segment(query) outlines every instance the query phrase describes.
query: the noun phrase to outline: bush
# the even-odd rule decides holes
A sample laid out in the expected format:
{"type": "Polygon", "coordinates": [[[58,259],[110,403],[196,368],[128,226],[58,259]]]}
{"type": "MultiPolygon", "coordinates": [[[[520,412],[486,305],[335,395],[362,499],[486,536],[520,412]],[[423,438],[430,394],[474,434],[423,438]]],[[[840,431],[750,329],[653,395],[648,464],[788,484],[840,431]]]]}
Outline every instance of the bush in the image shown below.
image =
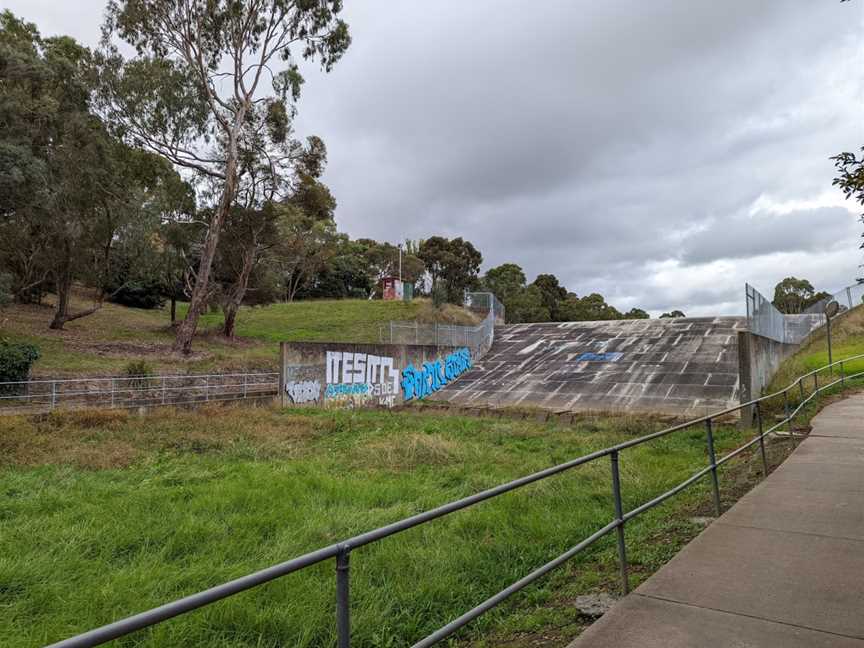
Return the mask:
{"type": "Polygon", "coordinates": [[[130,362],[125,366],[124,371],[125,375],[130,378],[141,377],[149,377],[154,375],[154,371],[151,365],[146,360],[136,360],[130,362]]]}
{"type": "Polygon", "coordinates": [[[154,375],[154,371],[151,365],[146,360],[136,360],[128,363],[125,367],[124,372],[127,377],[133,379],[129,381],[129,389],[143,389],[150,386],[150,382],[149,378],[154,375]]]}
{"type": "Polygon", "coordinates": [[[25,381],[29,379],[31,366],[40,356],[40,352],[36,346],[29,344],[15,344],[2,340],[0,344],[0,382],[8,382],[25,381]]]}
{"type": "Polygon", "coordinates": [[[161,308],[165,302],[162,285],[157,281],[152,281],[145,280],[141,281],[130,281],[118,289],[109,287],[109,292],[113,293],[110,299],[113,302],[128,307],[146,309],[154,309],[161,308]]]}

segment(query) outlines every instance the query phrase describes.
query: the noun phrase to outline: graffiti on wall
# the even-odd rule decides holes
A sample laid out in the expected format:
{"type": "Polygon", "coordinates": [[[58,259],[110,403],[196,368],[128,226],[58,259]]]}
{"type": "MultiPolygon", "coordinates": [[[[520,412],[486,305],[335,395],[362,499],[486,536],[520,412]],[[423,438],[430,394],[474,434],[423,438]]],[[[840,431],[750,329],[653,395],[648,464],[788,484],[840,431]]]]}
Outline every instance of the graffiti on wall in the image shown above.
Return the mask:
{"type": "Polygon", "coordinates": [[[587,352],[589,353],[583,353],[576,358],[576,362],[615,362],[623,356],[623,353],[619,352],[613,352],[593,353],[587,352]]]}
{"type": "Polygon", "coordinates": [[[473,366],[470,352],[466,347],[448,355],[443,361],[439,360],[424,363],[422,369],[416,369],[412,364],[402,371],[403,400],[422,399],[439,390],[473,366]]]}
{"type": "Polygon", "coordinates": [[[392,357],[380,356],[363,353],[328,351],[326,355],[326,382],[325,399],[353,404],[367,403],[376,399],[379,405],[392,406],[399,389],[399,374],[392,357]]]}
{"type": "Polygon", "coordinates": [[[316,381],[306,381],[300,382],[290,381],[285,384],[285,391],[290,397],[293,403],[298,404],[302,404],[312,402],[316,402],[320,399],[321,387],[320,382],[316,381]]]}

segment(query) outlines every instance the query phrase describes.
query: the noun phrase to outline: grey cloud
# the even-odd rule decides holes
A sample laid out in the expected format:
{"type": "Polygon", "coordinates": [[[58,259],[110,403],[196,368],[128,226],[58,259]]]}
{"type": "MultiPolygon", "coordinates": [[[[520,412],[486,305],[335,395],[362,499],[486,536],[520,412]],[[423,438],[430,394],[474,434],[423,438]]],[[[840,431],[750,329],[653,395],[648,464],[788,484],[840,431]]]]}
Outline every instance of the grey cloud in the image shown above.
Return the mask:
{"type": "MultiPolygon", "coordinates": [[[[330,161],[326,178],[338,200],[337,220],[350,234],[392,240],[440,235],[468,237],[483,251],[487,267],[511,260],[523,266],[529,277],[551,271],[578,294],[600,291],[619,307],[743,310],[742,282],[746,276],[766,291],[791,270],[763,260],[773,254],[796,252],[796,273],[837,288],[853,280],[859,260],[854,219],[839,208],[818,208],[776,216],[746,217],[755,200],[764,195],[780,201],[813,198],[831,189],[831,155],[864,144],[864,126],[860,118],[860,7],[831,0],[825,2],[728,0],[724,2],[544,0],[528,3],[511,0],[390,0],[346,0],[346,13],[355,43],[329,76],[306,65],[307,81],[300,102],[297,134],[319,134],[327,142],[330,161]],[[738,272],[706,277],[706,284],[682,291],[659,279],[657,268],[670,261],[682,283],[720,259],[734,259],[738,272]],[[848,253],[826,268],[823,258],[847,245],[848,253]]],[[[12,10],[87,40],[103,9],[102,0],[85,0],[60,25],[48,0],[6,0],[12,10]]]]}

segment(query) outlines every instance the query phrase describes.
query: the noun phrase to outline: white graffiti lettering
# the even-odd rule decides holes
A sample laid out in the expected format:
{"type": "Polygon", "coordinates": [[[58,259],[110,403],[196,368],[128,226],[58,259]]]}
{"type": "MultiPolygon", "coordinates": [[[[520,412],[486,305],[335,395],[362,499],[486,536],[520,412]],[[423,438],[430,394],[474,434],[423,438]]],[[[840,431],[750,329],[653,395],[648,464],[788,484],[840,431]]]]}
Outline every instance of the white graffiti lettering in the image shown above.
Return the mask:
{"type": "Polygon", "coordinates": [[[296,382],[292,381],[285,384],[285,390],[295,404],[300,404],[318,401],[320,397],[321,389],[321,384],[317,381],[296,382]]]}
{"type": "Polygon", "coordinates": [[[394,394],[399,392],[399,372],[394,366],[394,358],[361,353],[330,351],[326,352],[326,381],[328,385],[340,384],[344,385],[369,384],[373,394],[376,387],[382,387],[386,385],[387,391],[381,394],[394,394]]]}

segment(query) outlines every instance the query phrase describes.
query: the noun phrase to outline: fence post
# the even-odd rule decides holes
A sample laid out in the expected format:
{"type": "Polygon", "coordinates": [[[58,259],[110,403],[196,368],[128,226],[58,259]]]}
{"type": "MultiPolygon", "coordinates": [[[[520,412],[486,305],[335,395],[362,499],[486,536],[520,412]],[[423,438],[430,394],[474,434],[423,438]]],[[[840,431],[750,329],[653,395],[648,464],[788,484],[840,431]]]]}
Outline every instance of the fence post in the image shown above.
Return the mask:
{"type": "Polygon", "coordinates": [[[339,648],[350,648],[350,610],[349,587],[349,548],[343,545],[336,557],[336,574],[337,578],[336,587],[337,644],[339,648]]]}
{"type": "Polygon", "coordinates": [[[166,378],[164,375],[161,380],[162,401],[162,405],[165,405],[166,401],[166,378]]]}
{"type": "Polygon", "coordinates": [[[53,410],[56,406],[56,400],[57,396],[56,389],[56,381],[52,381],[52,390],[51,403],[51,407],[53,410]]]}
{"type": "Polygon", "coordinates": [[[205,401],[209,401],[210,392],[209,389],[209,376],[205,376],[205,401]]]}
{"type": "Polygon", "coordinates": [[[243,396],[245,400],[247,398],[247,394],[248,386],[247,388],[248,380],[248,374],[244,374],[243,392],[243,396]]]}
{"type": "Polygon", "coordinates": [[[116,379],[112,378],[111,381],[111,408],[113,409],[115,405],[116,382],[116,379]]]}
{"type": "Polygon", "coordinates": [[[622,589],[625,595],[629,593],[628,561],[627,561],[623,514],[623,507],[621,495],[619,463],[619,454],[617,450],[613,450],[610,456],[611,464],[612,484],[615,513],[615,517],[617,524],[616,530],[619,559],[620,574],[622,589]]]}
{"type": "Polygon", "coordinates": [[[712,477],[712,482],[715,508],[718,518],[722,513],[718,477],[713,435],[712,422],[710,418],[706,420],[707,441],[712,477]]]}
{"type": "Polygon", "coordinates": [[[842,360],[839,364],[839,368],[841,379],[841,386],[845,386],[845,372],[842,360]]]}
{"type": "Polygon", "coordinates": [[[763,478],[768,476],[768,466],[766,454],[763,430],[763,423],[761,411],[761,404],[758,400],[756,406],[756,414],[758,429],[761,455],[763,466],[763,478]]]}

